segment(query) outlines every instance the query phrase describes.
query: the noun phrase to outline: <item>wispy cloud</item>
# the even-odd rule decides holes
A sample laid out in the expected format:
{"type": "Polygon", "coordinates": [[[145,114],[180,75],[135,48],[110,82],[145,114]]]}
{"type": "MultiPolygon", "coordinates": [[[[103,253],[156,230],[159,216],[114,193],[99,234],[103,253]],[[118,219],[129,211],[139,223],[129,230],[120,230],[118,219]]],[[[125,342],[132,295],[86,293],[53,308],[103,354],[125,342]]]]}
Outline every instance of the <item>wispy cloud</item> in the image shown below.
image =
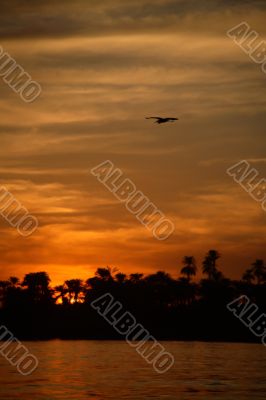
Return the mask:
{"type": "Polygon", "coordinates": [[[260,208],[227,178],[226,169],[235,162],[244,159],[260,165],[260,174],[265,177],[265,107],[266,99],[263,74],[226,36],[227,30],[245,18],[262,36],[266,34],[265,25],[266,8],[265,1],[240,1],[153,0],[55,1],[11,1],[3,0],[1,4],[0,27],[1,44],[43,87],[42,97],[29,106],[22,103],[0,79],[1,180],[38,218],[41,226],[35,236],[23,241],[4,221],[0,221],[1,239],[0,275],[6,277],[27,272],[29,268],[46,269],[57,282],[72,275],[84,277],[99,266],[110,264],[127,271],[142,270],[148,272],[164,268],[176,275],[181,256],[193,253],[200,260],[208,249],[217,247],[223,254],[224,272],[236,277],[255,258],[265,258],[265,216],[260,208]],[[130,177],[138,187],[176,223],[176,234],[166,242],[158,244],[116,200],[90,177],[89,169],[109,158],[130,177]],[[176,124],[159,126],[144,118],[156,114],[180,117],[176,124]]]}

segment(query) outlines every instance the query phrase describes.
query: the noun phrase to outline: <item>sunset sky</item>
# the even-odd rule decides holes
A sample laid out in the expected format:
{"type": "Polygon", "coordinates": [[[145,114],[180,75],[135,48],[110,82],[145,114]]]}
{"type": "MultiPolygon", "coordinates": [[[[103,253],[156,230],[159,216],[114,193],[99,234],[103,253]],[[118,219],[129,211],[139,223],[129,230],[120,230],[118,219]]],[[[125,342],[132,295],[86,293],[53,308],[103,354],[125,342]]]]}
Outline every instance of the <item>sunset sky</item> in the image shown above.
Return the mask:
{"type": "Polygon", "coordinates": [[[261,178],[266,178],[265,132],[266,74],[226,34],[227,30],[245,20],[259,35],[266,40],[266,0],[118,0],[36,1],[1,0],[0,44],[42,87],[42,95],[32,103],[26,103],[0,78],[0,155],[1,185],[6,186],[27,209],[39,219],[40,227],[31,237],[22,237],[0,216],[0,280],[14,275],[21,278],[28,272],[47,271],[55,284],[70,278],[89,278],[98,267],[110,265],[125,273],[138,272],[150,273],[163,269],[177,278],[183,255],[195,255],[200,269],[203,256],[210,249],[217,249],[223,254],[218,266],[228,277],[237,278],[257,258],[266,258],[266,213],[245,191],[226,174],[226,169],[244,158],[259,171],[261,178]],[[90,169],[106,160],[111,160],[175,225],[175,233],[166,241],[157,241],[97,179],[90,174],[90,169]],[[178,123],[158,125],[144,117],[156,115],[179,117],[178,123]]]}

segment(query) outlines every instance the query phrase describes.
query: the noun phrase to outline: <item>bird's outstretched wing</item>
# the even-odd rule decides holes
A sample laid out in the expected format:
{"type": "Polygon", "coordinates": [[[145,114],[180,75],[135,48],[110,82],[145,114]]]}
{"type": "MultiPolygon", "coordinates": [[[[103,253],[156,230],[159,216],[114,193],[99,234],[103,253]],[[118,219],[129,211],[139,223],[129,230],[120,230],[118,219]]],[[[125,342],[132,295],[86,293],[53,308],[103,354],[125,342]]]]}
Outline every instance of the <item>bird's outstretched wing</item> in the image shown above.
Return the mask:
{"type": "Polygon", "coordinates": [[[172,122],[178,120],[178,118],[171,118],[155,117],[146,117],[146,119],[156,119],[155,123],[160,124],[166,123],[168,122],[172,122]]]}

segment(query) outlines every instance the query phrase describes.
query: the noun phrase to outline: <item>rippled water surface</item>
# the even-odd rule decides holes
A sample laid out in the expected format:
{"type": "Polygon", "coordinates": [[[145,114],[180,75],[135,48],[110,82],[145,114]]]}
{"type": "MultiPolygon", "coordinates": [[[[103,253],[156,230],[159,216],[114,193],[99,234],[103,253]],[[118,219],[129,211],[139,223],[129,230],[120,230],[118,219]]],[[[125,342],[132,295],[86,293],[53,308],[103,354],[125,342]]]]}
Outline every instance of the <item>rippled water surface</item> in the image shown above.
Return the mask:
{"type": "Polygon", "coordinates": [[[245,344],[224,344],[169,342],[164,342],[165,347],[175,356],[175,364],[168,372],[162,375],[157,374],[137,353],[124,342],[72,341],[52,341],[48,342],[26,342],[25,344],[39,360],[39,367],[31,376],[22,376],[0,355],[0,399],[43,400],[66,399],[64,400],[131,399],[138,400],[153,399],[206,400],[210,399],[243,400],[266,399],[266,349],[263,345],[245,344]]]}

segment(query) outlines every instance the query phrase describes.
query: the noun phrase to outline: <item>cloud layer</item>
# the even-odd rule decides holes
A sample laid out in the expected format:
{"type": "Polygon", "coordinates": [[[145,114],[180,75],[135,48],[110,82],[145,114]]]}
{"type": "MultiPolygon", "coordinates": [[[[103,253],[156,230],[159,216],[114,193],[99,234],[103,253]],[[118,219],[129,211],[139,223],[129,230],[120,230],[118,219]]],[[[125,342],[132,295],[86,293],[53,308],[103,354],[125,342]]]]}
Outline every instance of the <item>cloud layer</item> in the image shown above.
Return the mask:
{"type": "Polygon", "coordinates": [[[1,276],[22,275],[28,271],[47,270],[56,282],[71,277],[88,277],[98,266],[113,265],[127,272],[164,269],[177,276],[182,255],[195,255],[200,261],[209,248],[217,248],[223,255],[221,266],[226,274],[236,277],[256,258],[265,258],[265,212],[226,173],[227,168],[241,159],[248,159],[258,170],[262,178],[266,176],[265,151],[265,74],[225,35],[228,29],[244,20],[264,38],[266,6],[264,1],[203,1],[127,1],[114,0],[99,2],[76,1],[25,1],[3,2],[0,20],[1,45],[44,88],[41,97],[32,104],[26,104],[0,79],[1,182],[40,220],[40,228],[31,238],[21,238],[4,220],[0,220],[1,276]],[[175,234],[165,242],[158,242],[89,172],[91,168],[108,158],[176,224],[175,234]],[[179,116],[179,123],[159,126],[144,118],[150,115],[179,116]]]}

